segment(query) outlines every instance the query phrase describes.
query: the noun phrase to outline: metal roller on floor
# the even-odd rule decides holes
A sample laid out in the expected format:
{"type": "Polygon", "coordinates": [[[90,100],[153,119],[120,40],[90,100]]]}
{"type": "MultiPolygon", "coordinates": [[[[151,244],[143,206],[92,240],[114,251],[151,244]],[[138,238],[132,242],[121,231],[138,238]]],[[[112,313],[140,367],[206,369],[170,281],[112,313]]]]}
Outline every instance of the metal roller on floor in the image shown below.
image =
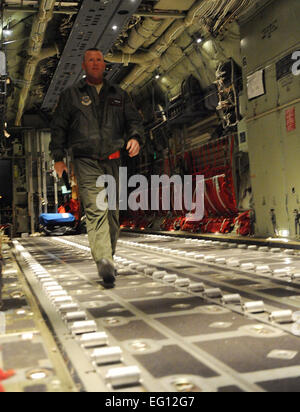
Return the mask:
{"type": "Polygon", "coordinates": [[[87,237],[83,235],[65,238],[32,238],[14,241],[16,258],[50,323],[57,340],[83,391],[135,391],[139,392],[180,391],[180,386],[169,382],[186,381],[185,387],[208,391],[276,391],[279,385],[288,391],[299,386],[299,324],[300,284],[298,278],[292,278],[291,274],[300,272],[300,257],[295,253],[287,262],[284,250],[279,252],[233,247],[217,242],[161,236],[122,234],[114,261],[119,273],[115,289],[105,291],[101,286],[96,267],[91,257],[87,237]],[[261,266],[268,266],[269,271],[261,270],[261,266]],[[231,261],[227,258],[229,249],[231,261]]]}

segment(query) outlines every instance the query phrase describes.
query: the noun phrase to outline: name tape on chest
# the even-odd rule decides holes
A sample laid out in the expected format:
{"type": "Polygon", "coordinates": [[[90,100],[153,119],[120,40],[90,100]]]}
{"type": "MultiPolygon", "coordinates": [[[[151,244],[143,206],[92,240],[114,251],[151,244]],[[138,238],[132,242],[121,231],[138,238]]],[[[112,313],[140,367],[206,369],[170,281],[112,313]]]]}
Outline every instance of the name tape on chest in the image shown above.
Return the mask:
{"type": "Polygon", "coordinates": [[[123,102],[121,98],[109,98],[108,100],[108,104],[112,106],[114,106],[121,107],[123,102]]]}

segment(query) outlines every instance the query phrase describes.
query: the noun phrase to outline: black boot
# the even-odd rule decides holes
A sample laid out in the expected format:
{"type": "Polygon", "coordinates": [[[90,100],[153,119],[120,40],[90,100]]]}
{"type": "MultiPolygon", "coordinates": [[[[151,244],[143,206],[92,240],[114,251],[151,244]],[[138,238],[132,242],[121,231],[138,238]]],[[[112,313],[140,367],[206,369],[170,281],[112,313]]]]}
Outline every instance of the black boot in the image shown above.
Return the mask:
{"type": "Polygon", "coordinates": [[[103,286],[108,289],[110,288],[114,288],[115,283],[116,271],[113,264],[108,260],[106,259],[101,259],[97,264],[99,276],[103,279],[103,286]]]}

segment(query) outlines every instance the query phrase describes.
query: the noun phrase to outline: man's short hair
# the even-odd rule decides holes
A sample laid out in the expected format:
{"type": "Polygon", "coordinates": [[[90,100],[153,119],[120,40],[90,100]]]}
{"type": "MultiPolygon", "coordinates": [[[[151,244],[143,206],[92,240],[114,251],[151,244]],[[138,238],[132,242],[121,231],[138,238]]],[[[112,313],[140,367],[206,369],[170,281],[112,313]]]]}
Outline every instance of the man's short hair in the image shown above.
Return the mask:
{"type": "Polygon", "coordinates": [[[102,51],[97,48],[89,48],[91,49],[87,49],[84,53],[83,58],[83,62],[85,59],[86,53],[91,51],[100,52],[102,55],[102,51]]]}

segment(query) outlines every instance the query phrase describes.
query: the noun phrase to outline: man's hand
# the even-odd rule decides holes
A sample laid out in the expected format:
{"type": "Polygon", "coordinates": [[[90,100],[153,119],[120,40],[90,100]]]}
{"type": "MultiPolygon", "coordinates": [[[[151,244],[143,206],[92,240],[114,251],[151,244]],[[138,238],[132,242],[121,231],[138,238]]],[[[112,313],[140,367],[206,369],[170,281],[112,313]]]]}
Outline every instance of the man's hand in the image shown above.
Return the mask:
{"type": "Polygon", "coordinates": [[[56,172],[59,178],[62,178],[63,173],[65,170],[68,174],[68,169],[66,165],[63,161],[59,162],[56,162],[54,166],[56,172]]]}
{"type": "Polygon", "coordinates": [[[128,143],[126,150],[128,151],[129,155],[129,157],[133,158],[134,157],[138,155],[140,151],[140,146],[139,142],[135,139],[131,139],[128,143]]]}

